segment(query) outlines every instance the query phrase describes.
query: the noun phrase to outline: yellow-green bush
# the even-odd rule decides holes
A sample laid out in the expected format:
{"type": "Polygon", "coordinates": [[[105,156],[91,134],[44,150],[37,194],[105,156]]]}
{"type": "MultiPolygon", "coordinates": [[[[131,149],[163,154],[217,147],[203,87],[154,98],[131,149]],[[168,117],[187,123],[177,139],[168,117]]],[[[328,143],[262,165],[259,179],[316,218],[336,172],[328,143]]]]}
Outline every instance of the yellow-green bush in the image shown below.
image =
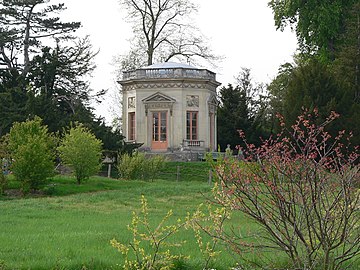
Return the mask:
{"type": "Polygon", "coordinates": [[[132,155],[124,154],[119,158],[119,162],[117,166],[119,173],[119,177],[126,179],[134,179],[149,180],[153,181],[159,172],[164,166],[165,159],[164,156],[158,155],[151,157],[146,157],[144,153],[136,152],[132,155]]]}

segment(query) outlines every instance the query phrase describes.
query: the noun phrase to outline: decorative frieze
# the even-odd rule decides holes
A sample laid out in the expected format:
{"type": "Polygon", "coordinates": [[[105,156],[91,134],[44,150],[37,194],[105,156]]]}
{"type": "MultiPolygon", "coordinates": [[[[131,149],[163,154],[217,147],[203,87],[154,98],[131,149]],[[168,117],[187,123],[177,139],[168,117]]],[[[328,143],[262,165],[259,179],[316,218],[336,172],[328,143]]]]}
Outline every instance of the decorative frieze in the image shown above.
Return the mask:
{"type": "Polygon", "coordinates": [[[127,91],[139,89],[161,89],[165,88],[167,89],[171,88],[172,89],[177,88],[181,88],[202,89],[206,89],[214,91],[216,90],[216,87],[205,83],[184,83],[181,82],[177,83],[140,83],[128,85],[123,85],[122,91],[127,91]]]}

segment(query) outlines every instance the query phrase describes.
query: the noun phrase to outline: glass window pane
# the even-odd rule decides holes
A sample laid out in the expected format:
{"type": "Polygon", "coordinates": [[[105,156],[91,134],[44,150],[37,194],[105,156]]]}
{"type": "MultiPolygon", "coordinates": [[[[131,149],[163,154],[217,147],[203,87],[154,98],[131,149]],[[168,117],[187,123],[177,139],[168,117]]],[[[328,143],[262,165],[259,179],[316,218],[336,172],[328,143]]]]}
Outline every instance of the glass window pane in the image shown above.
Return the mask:
{"type": "Polygon", "coordinates": [[[159,116],[157,112],[154,112],[153,115],[153,139],[154,141],[158,141],[159,140],[158,131],[159,124],[158,122],[158,118],[159,116]]]}

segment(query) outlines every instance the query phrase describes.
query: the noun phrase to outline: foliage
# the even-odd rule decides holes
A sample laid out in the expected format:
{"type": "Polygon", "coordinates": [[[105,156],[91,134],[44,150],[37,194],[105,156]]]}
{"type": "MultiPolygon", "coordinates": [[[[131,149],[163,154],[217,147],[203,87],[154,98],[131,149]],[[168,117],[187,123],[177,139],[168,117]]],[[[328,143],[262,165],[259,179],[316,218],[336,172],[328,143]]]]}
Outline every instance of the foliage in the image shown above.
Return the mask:
{"type": "Polygon", "coordinates": [[[2,195],[7,185],[8,180],[5,176],[5,175],[7,172],[9,164],[8,165],[9,156],[7,148],[7,142],[8,136],[2,136],[4,137],[0,137],[0,196],[2,195]]]}
{"type": "Polygon", "coordinates": [[[271,0],[268,5],[273,9],[275,24],[277,28],[283,29],[288,25],[295,29],[300,47],[301,51],[307,54],[318,53],[324,60],[333,60],[334,54],[337,47],[339,39],[344,29],[344,21],[347,16],[347,12],[352,9],[352,4],[356,2],[356,0],[335,0],[331,1],[323,0],[318,1],[276,0],[271,0]]]}
{"type": "Polygon", "coordinates": [[[280,128],[276,115],[278,114],[285,115],[285,105],[284,99],[287,94],[288,90],[288,86],[291,79],[291,74],[295,67],[292,63],[285,63],[279,67],[277,75],[271,82],[267,87],[267,89],[269,92],[269,103],[271,110],[270,114],[271,122],[270,134],[278,133],[280,128]]]}
{"type": "MultiPolygon", "coordinates": [[[[315,269],[321,265],[321,269],[343,269],[355,257],[359,255],[360,249],[360,217],[358,211],[360,199],[360,193],[358,188],[360,174],[358,145],[353,152],[344,131],[340,131],[336,137],[332,138],[324,128],[339,116],[333,112],[323,123],[317,124],[318,115],[316,109],[312,112],[304,111],[289,131],[284,130],[276,136],[267,140],[259,147],[247,143],[243,134],[246,145],[244,150],[247,162],[243,163],[226,159],[215,167],[219,181],[219,188],[215,198],[218,204],[230,210],[240,211],[253,219],[264,229],[263,239],[259,244],[254,243],[254,247],[262,247],[278,249],[284,252],[292,262],[291,268],[302,269],[315,269]]],[[[231,241],[241,236],[235,234],[234,238],[226,237],[232,244],[234,250],[242,250],[246,245],[241,241],[231,241]]],[[[284,128],[285,124],[281,118],[281,124],[284,128]]]]}
{"type": "Polygon", "coordinates": [[[320,114],[326,115],[333,109],[342,115],[342,121],[336,125],[340,125],[340,129],[352,130],[354,134],[352,141],[356,146],[360,141],[359,131],[360,99],[360,71],[359,67],[360,59],[360,45],[358,41],[360,22],[359,18],[360,10],[360,4],[358,0],[336,0],[332,1],[322,0],[317,1],[273,0],[268,2],[273,11],[275,23],[278,29],[283,29],[289,25],[295,30],[298,38],[300,53],[294,57],[295,65],[288,63],[280,69],[278,75],[268,87],[272,94],[271,103],[273,108],[274,130],[279,130],[275,117],[276,113],[282,113],[290,122],[294,121],[302,106],[310,108],[318,107],[320,114]],[[290,119],[287,117],[291,114],[290,119]]]}
{"type": "Polygon", "coordinates": [[[123,244],[114,239],[110,241],[111,245],[119,251],[125,256],[125,262],[123,266],[124,270],[154,270],[159,269],[168,270],[173,269],[174,261],[182,258],[184,256],[171,254],[169,247],[174,246],[180,246],[181,244],[170,243],[169,238],[173,235],[178,232],[180,228],[184,226],[184,224],[180,219],[173,225],[165,225],[173,214],[171,209],[155,228],[152,227],[148,218],[149,212],[147,201],[143,195],[141,201],[141,211],[138,215],[135,211],[133,214],[131,225],[128,225],[128,229],[132,234],[133,240],[127,244],[123,244]],[[145,242],[150,246],[150,250],[147,252],[145,242]]]}
{"type": "MultiPolygon", "coordinates": [[[[92,90],[89,86],[88,76],[95,68],[94,59],[97,53],[93,51],[89,38],[86,37],[65,45],[57,43],[55,48],[47,47],[42,48],[41,53],[35,55],[30,63],[31,67],[27,77],[27,83],[32,84],[28,95],[29,113],[39,115],[43,117],[45,123],[48,124],[50,130],[57,131],[69,125],[71,121],[79,121],[85,123],[91,122],[94,117],[91,112],[89,105],[90,100],[94,98],[91,94],[92,90]]],[[[101,95],[101,92],[96,95],[101,95]]]]}
{"type": "Polygon", "coordinates": [[[247,130],[250,126],[249,119],[249,115],[247,104],[246,93],[242,92],[239,86],[233,87],[232,85],[228,85],[228,87],[222,87],[220,90],[220,100],[221,104],[219,108],[217,113],[218,131],[218,141],[220,148],[224,150],[227,144],[234,146],[240,144],[240,139],[238,135],[238,130],[243,129],[247,130]],[[233,121],[229,121],[230,118],[233,121]]]}
{"type": "Polygon", "coordinates": [[[203,210],[205,204],[200,204],[197,210],[190,215],[188,212],[186,227],[191,228],[194,232],[195,238],[200,250],[204,260],[204,269],[210,269],[210,266],[215,259],[221,255],[221,251],[217,250],[217,246],[222,243],[224,243],[226,239],[221,237],[224,233],[224,226],[226,221],[230,219],[231,213],[224,207],[218,208],[214,208],[212,204],[208,204],[206,211],[203,210]],[[209,236],[209,240],[206,240],[202,232],[209,236]]]}
{"type": "Polygon", "coordinates": [[[134,154],[130,155],[126,153],[122,155],[119,159],[117,167],[119,172],[119,176],[125,179],[132,179],[132,180],[136,179],[149,180],[153,181],[158,174],[160,170],[164,167],[165,157],[161,155],[157,155],[149,157],[146,157],[145,153],[135,152],[134,154]]]}
{"type": "Polygon", "coordinates": [[[53,160],[54,156],[55,139],[49,134],[46,126],[42,125],[42,121],[39,117],[35,117],[34,120],[28,120],[25,122],[14,124],[10,131],[8,144],[8,148],[11,155],[12,161],[11,170],[17,179],[22,181],[22,187],[24,192],[26,192],[30,189],[37,189],[49,177],[54,174],[54,164],[53,160]]]}
{"type": "MultiPolygon", "coordinates": [[[[1,169],[0,174],[0,197],[3,194],[7,185],[8,181],[5,175],[4,174],[4,173],[1,169]]],[[[0,158],[0,165],[1,167],[3,166],[3,162],[0,158]]]]}
{"type": "Polygon", "coordinates": [[[0,5],[0,13],[4,16],[1,16],[0,21],[1,28],[3,29],[0,42],[0,53],[1,51],[0,62],[0,66],[6,66],[8,70],[21,68],[21,76],[25,79],[30,68],[31,54],[41,47],[41,40],[51,37],[61,40],[67,40],[71,38],[70,33],[79,28],[80,22],[71,22],[65,23],[61,22],[59,17],[53,15],[61,12],[65,9],[64,4],[48,5],[48,1],[44,0],[30,1],[7,0],[3,0],[0,5]],[[22,62],[17,60],[19,54],[24,57],[22,62]]]}
{"type": "Polygon", "coordinates": [[[317,108],[320,115],[320,120],[324,120],[331,111],[338,111],[338,97],[341,96],[339,85],[332,75],[327,67],[314,59],[305,64],[301,64],[292,70],[288,83],[286,93],[284,93],[284,116],[287,123],[294,123],[298,115],[301,113],[302,107],[312,109],[317,108]]]}
{"type": "Polygon", "coordinates": [[[82,125],[79,124],[74,127],[71,127],[67,134],[63,138],[59,147],[58,148],[62,162],[66,165],[70,166],[73,170],[78,184],[82,181],[97,173],[101,166],[101,156],[102,142],[95,137],[91,132],[82,125]]]}
{"type": "Polygon", "coordinates": [[[1,260],[0,261],[0,270],[6,270],[7,268],[5,261],[1,260]]]}
{"type": "Polygon", "coordinates": [[[263,84],[253,84],[251,77],[251,71],[244,67],[237,78],[237,84],[235,87],[230,84],[226,87],[222,87],[219,92],[220,100],[220,105],[217,112],[218,132],[218,140],[221,150],[224,150],[229,143],[233,148],[238,145],[242,144],[242,142],[238,135],[238,130],[243,130],[252,135],[249,139],[252,143],[258,144],[260,140],[259,137],[267,137],[269,131],[268,106],[267,96],[262,93],[264,89],[263,84]]]}
{"type": "Polygon", "coordinates": [[[98,53],[93,48],[88,37],[76,38],[72,33],[80,27],[80,22],[62,22],[58,15],[67,8],[62,4],[51,4],[46,0],[26,1],[6,0],[0,2],[0,10],[2,15],[0,19],[1,32],[0,37],[0,112],[0,136],[9,132],[13,123],[25,121],[27,117],[39,116],[43,119],[43,123],[47,125],[50,132],[57,132],[77,121],[83,123],[102,139],[109,150],[119,151],[122,137],[103,124],[103,120],[95,119],[90,103],[95,101],[99,102],[106,90],[95,91],[90,88],[89,77],[95,68],[94,59],[98,53]],[[46,39],[46,45],[41,42],[46,39]]]}
{"type": "Polygon", "coordinates": [[[359,41],[360,17],[360,2],[356,1],[352,8],[347,15],[344,26],[346,30],[341,37],[341,45],[335,56],[337,57],[330,66],[333,74],[340,83],[343,94],[339,100],[339,107],[338,112],[344,116],[344,128],[347,130],[352,130],[354,134],[353,142],[355,145],[360,143],[360,73],[360,45],[359,41]]]}

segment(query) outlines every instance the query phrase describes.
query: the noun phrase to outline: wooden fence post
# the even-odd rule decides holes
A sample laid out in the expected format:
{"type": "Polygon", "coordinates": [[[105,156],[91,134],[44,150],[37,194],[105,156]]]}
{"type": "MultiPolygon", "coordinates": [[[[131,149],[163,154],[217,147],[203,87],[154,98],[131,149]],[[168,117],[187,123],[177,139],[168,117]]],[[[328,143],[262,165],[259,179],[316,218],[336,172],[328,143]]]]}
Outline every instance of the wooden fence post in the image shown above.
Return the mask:
{"type": "Polygon", "coordinates": [[[180,166],[177,166],[177,174],[176,181],[179,181],[180,175],[180,166]]]}
{"type": "Polygon", "coordinates": [[[108,165],[108,170],[107,177],[110,178],[111,176],[111,168],[112,164],[110,162],[108,165]]]}

